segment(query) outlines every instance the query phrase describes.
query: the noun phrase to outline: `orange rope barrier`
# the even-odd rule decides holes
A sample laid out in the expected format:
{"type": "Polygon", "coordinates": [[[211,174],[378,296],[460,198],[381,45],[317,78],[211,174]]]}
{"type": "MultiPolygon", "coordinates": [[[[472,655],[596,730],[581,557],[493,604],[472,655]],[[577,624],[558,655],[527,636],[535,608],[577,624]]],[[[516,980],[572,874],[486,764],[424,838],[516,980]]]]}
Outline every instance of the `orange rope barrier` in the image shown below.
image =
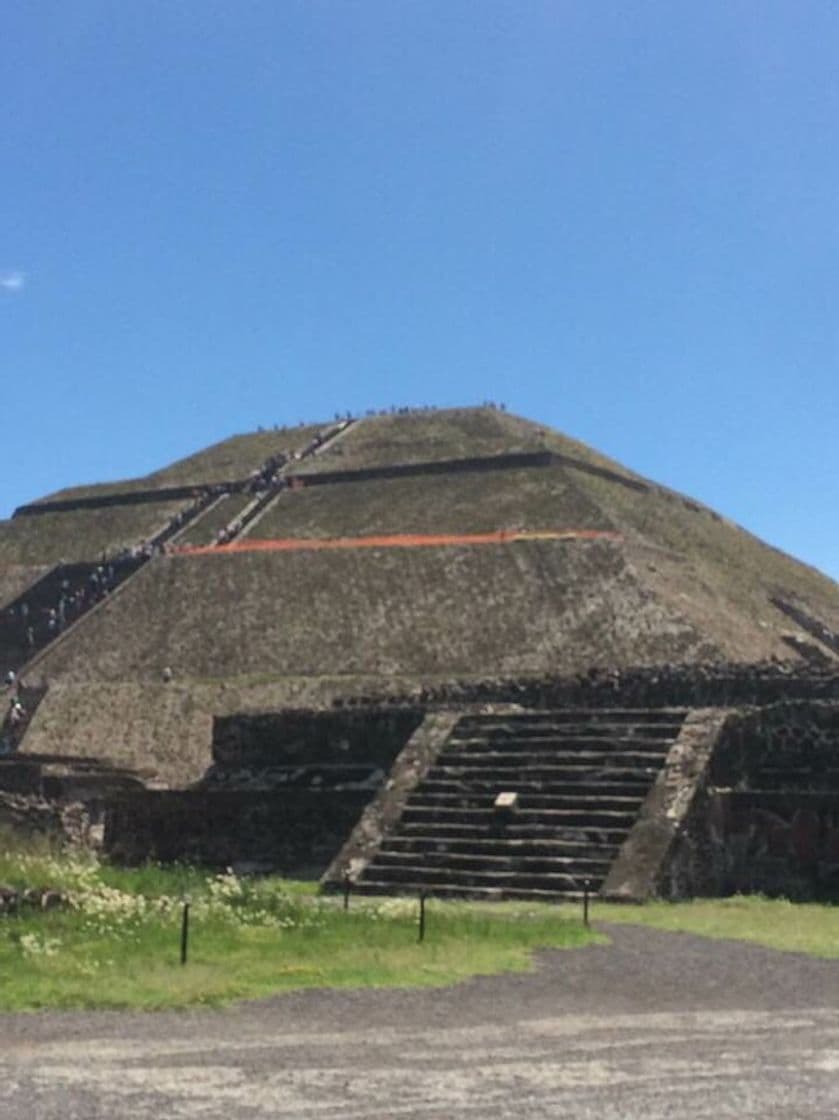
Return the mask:
{"type": "Polygon", "coordinates": [[[471,534],[396,534],[357,537],[319,538],[245,539],[221,545],[181,546],[170,550],[175,554],[190,555],[226,554],[265,551],[303,551],[378,548],[412,548],[454,546],[493,545],[534,540],[599,540],[622,541],[622,534],[612,531],[582,529],[578,530],[541,530],[527,531],[504,530],[471,534]]]}

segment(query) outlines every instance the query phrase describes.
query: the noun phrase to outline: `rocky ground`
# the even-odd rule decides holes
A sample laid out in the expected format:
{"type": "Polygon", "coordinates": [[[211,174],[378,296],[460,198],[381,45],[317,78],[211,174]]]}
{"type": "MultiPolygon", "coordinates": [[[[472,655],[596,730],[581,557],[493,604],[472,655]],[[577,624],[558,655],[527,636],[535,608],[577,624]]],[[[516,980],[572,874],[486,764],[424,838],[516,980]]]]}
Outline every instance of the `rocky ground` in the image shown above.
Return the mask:
{"type": "Polygon", "coordinates": [[[533,973],[480,979],[445,990],[311,991],[216,1011],[150,1014],[118,1013],[49,1013],[0,1017],[0,1115],[9,1120],[111,1120],[312,1118],[430,1120],[455,1117],[647,1120],[746,1117],[823,1120],[839,1116],[839,962],[631,927],[610,927],[611,944],[575,951],[543,953],[533,973]]]}

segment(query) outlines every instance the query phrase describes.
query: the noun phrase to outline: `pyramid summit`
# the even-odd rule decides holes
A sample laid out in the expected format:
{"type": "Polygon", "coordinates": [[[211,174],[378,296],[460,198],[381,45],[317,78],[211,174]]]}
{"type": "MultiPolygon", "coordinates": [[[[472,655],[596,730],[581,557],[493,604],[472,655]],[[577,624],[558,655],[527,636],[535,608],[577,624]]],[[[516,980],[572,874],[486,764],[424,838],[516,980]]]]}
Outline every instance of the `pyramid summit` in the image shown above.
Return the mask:
{"type": "Polygon", "coordinates": [[[753,666],[773,663],[789,675],[830,674],[839,663],[839,586],[818,572],[769,546],[707,507],[637,474],[573,439],[493,407],[398,412],[235,436],[139,479],[67,488],[21,508],[0,527],[0,657],[4,674],[16,673],[31,691],[26,720],[6,740],[16,759],[99,760],[176,790],[202,783],[218,763],[217,730],[226,720],[294,709],[327,712],[355,697],[433,695],[456,685],[651,671],[663,667],[753,666]]]}

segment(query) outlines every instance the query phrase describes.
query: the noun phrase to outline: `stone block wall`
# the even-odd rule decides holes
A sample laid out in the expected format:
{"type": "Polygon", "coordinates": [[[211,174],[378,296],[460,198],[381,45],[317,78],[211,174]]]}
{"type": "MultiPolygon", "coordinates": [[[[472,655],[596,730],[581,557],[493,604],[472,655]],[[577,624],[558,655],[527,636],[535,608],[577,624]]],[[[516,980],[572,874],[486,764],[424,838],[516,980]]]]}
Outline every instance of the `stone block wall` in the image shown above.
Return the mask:
{"type": "Polygon", "coordinates": [[[221,869],[231,867],[239,871],[267,871],[304,878],[319,877],[334,858],[370,796],[364,792],[346,792],[206,790],[148,791],[141,794],[123,796],[111,803],[106,813],[104,847],[109,857],[125,864],[139,864],[148,860],[164,862],[188,862],[221,869]]]}
{"type": "Polygon", "coordinates": [[[616,901],[643,901],[651,897],[677,898],[696,893],[696,883],[688,878],[690,872],[697,880],[704,871],[703,859],[709,854],[700,846],[698,835],[692,847],[686,849],[684,836],[694,820],[703,821],[709,765],[730,715],[725,709],[709,708],[690,711],[645,801],[600,890],[601,896],[616,901]],[[688,860],[692,861],[689,866],[681,866],[688,860]]]}
{"type": "Polygon", "coordinates": [[[729,713],[705,775],[658,884],[657,893],[671,898],[758,892],[798,899],[839,899],[839,704],[797,701],[729,713]]]}
{"type": "Polygon", "coordinates": [[[834,790],[839,794],[839,703],[788,701],[765,707],[739,711],[729,717],[713,757],[709,778],[711,786],[753,791],[834,790]]]}
{"type": "Polygon", "coordinates": [[[839,664],[819,666],[797,662],[767,662],[755,663],[670,664],[621,668],[597,668],[572,676],[525,677],[475,681],[454,681],[403,695],[350,696],[336,702],[336,706],[348,709],[373,705],[443,707],[492,703],[518,704],[526,708],[591,707],[628,707],[735,708],[753,705],[767,705],[789,700],[839,700],[839,664]]]}
{"type": "Polygon", "coordinates": [[[839,900],[839,792],[827,793],[718,791],[709,798],[709,820],[716,847],[725,854],[716,875],[720,893],[762,893],[796,899],[839,900]]]}
{"type": "Polygon", "coordinates": [[[105,848],[111,858],[132,864],[148,860],[192,862],[211,867],[273,872],[302,877],[319,877],[337,854],[371,797],[383,784],[392,763],[423,717],[420,709],[404,708],[340,712],[299,710],[245,714],[215,719],[213,742],[214,765],[198,786],[182,791],[143,791],[113,799],[106,813],[105,848]]]}
{"type": "Polygon", "coordinates": [[[319,789],[340,788],[382,780],[405,743],[424,717],[422,709],[407,706],[394,708],[375,707],[371,709],[338,711],[296,710],[237,715],[215,719],[213,733],[213,766],[205,781],[210,784],[238,787],[258,785],[310,787],[319,789]]]}

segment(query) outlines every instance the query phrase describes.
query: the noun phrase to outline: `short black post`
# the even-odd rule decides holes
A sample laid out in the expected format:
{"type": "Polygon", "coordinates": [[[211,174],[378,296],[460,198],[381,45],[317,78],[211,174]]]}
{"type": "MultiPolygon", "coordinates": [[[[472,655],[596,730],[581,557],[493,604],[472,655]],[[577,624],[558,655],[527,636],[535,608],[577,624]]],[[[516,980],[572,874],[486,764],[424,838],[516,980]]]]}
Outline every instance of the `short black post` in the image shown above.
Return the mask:
{"type": "Polygon", "coordinates": [[[421,890],[419,898],[420,905],[419,908],[419,917],[418,940],[420,943],[424,941],[425,933],[425,912],[426,892],[421,890]]]}
{"type": "Polygon", "coordinates": [[[589,925],[589,902],[590,880],[586,879],[584,882],[583,903],[583,918],[584,924],[587,928],[589,925]]]}
{"type": "Polygon", "coordinates": [[[189,910],[190,906],[189,902],[185,902],[183,907],[181,933],[181,966],[186,965],[188,957],[189,914],[189,910]]]}
{"type": "Polygon", "coordinates": [[[349,872],[345,872],[343,879],[343,908],[346,912],[349,908],[349,904],[351,889],[351,881],[349,872]]]}

